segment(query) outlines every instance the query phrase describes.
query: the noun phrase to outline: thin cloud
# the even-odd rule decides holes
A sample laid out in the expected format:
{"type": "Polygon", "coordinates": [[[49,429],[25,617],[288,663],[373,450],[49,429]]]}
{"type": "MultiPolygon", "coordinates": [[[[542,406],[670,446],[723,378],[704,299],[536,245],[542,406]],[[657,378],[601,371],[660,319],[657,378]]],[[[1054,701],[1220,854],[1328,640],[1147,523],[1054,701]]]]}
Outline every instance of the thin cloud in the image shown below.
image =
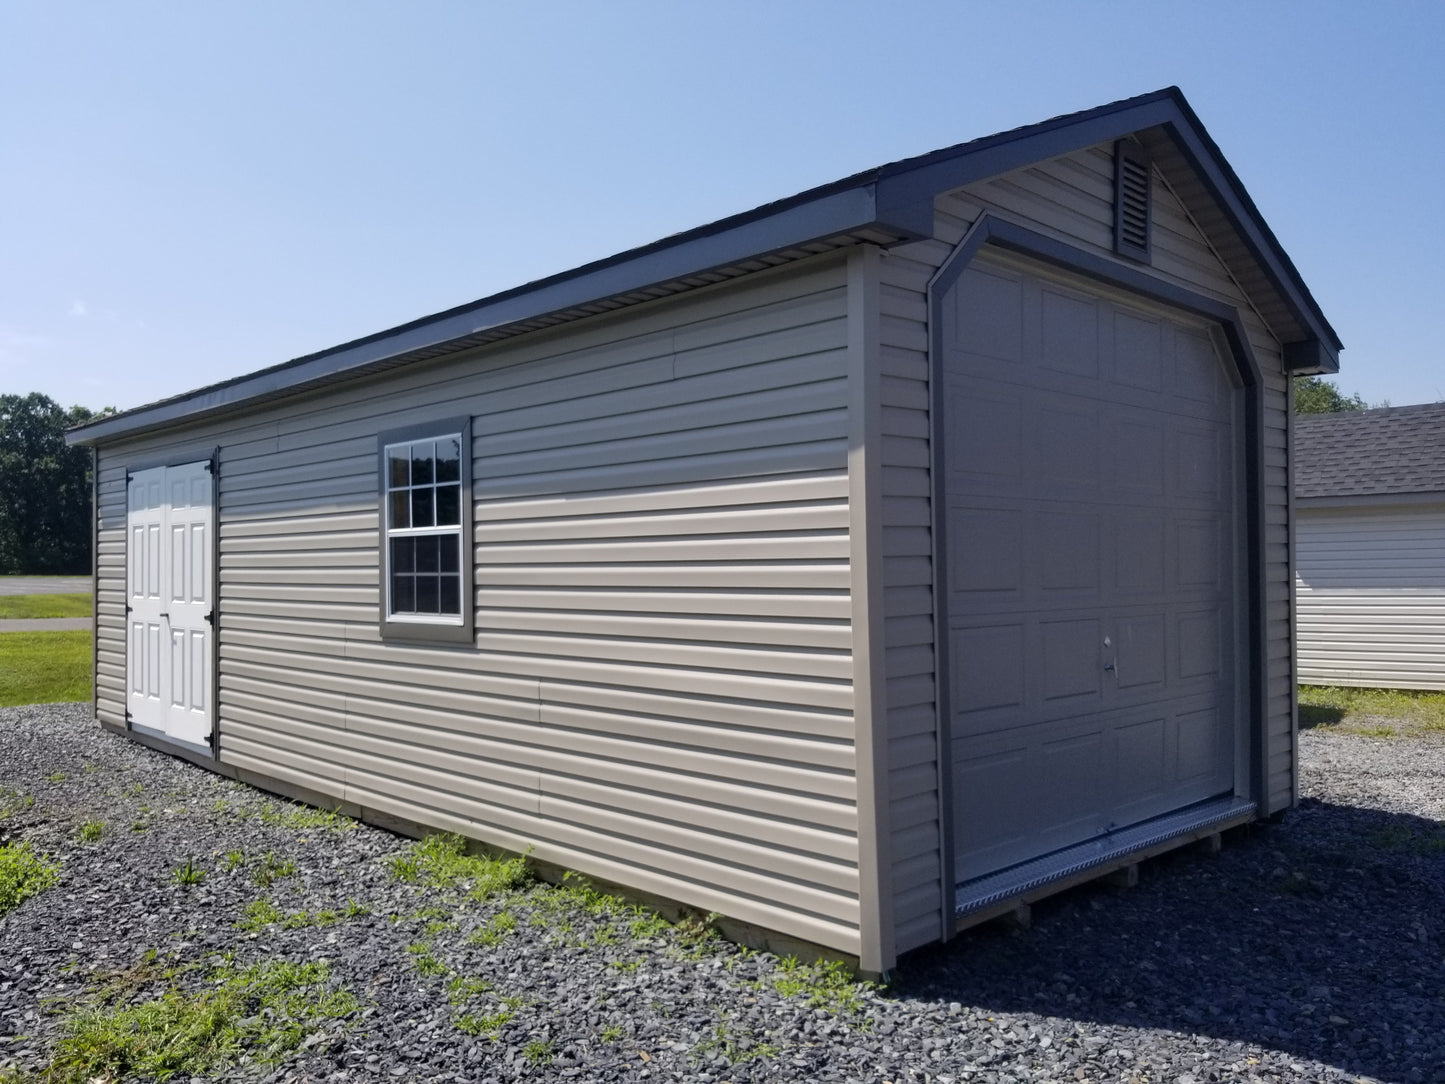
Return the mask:
{"type": "Polygon", "coordinates": [[[77,299],[72,301],[68,313],[71,317],[80,318],[86,318],[89,314],[88,306],[81,300],[77,299]]]}

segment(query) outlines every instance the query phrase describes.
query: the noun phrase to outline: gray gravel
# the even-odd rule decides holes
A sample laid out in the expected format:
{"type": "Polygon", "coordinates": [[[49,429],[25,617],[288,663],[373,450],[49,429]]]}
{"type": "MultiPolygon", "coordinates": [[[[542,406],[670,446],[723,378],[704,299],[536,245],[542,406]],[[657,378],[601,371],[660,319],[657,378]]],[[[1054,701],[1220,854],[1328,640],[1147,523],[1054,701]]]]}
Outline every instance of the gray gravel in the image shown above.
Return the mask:
{"type": "Polygon", "coordinates": [[[351,991],[362,1007],[346,1017],[313,1025],[300,1048],[277,1066],[241,1059],[208,1079],[314,1081],[397,1080],[770,1081],[1203,1082],[1445,1081],[1445,825],[1445,742],[1304,734],[1302,804],[1280,824],[1233,833],[1221,855],[1181,852],[1146,865],[1134,890],[1086,887],[1038,905],[1030,931],[988,927],[905,959],[886,988],[856,990],[856,1005],[810,1006],[808,988],[790,989],[784,961],[672,930],[636,931],[631,911],[591,912],[545,885],[470,903],[455,889],[418,887],[392,878],[387,860],[409,852],[410,842],[369,827],[296,826],[278,800],[97,730],[85,704],[0,709],[0,790],[35,796],[0,813],[0,843],[24,841],[62,861],[61,881],[0,920],[0,1068],[42,1069],[71,1009],[91,999],[103,978],[134,966],[153,948],[163,961],[198,965],[172,980],[195,990],[228,951],[240,967],[261,960],[329,961],[332,985],[351,991]],[[240,927],[247,906],[264,897],[283,913],[366,910],[325,925],[240,927]],[[471,937],[506,913],[518,921],[489,946],[471,937]],[[207,873],[200,885],[178,885],[172,871],[189,858],[207,873]],[[468,1034],[458,1023],[510,1013],[494,1034],[468,1034]],[[108,825],[99,841],[80,843],[79,826],[94,818],[108,825]],[[273,869],[295,866],[265,886],[255,883],[268,854],[273,869]]]}

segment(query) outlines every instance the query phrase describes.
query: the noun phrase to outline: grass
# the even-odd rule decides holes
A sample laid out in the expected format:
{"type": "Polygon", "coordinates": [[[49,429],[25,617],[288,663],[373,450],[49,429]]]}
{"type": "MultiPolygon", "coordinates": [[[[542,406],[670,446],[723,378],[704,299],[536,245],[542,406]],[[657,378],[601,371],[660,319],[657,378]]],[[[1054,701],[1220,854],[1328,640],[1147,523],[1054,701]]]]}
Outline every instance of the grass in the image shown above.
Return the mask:
{"type": "Polygon", "coordinates": [[[82,826],[78,834],[81,843],[92,843],[101,839],[105,830],[105,822],[97,819],[88,819],[82,826]]]}
{"type": "Polygon", "coordinates": [[[175,1077],[212,1075],[213,1071],[244,1056],[265,1064],[275,1064],[296,1048],[320,1020],[347,1016],[361,1006],[350,993],[329,988],[329,968],[325,961],[301,964],[279,961],[240,969],[228,964],[215,968],[203,990],[183,990],[173,983],[156,997],[137,1003],[129,984],[104,989],[64,1022],[64,1034],[42,1079],[55,1084],[78,1084],[98,1080],[112,1081],[131,1077],[165,1080],[175,1077]]]}
{"type": "Polygon", "coordinates": [[[48,856],[35,853],[27,842],[0,846],[0,917],[19,906],[25,900],[54,885],[59,877],[59,866],[49,860],[48,856]]]}
{"type": "Polygon", "coordinates": [[[0,632],[0,707],[42,703],[85,701],[91,697],[92,633],[87,630],[74,631],[0,632]]]}
{"type": "Polygon", "coordinates": [[[428,836],[412,846],[407,853],[393,858],[390,863],[391,873],[396,880],[440,888],[455,887],[464,889],[472,900],[482,900],[495,893],[525,884],[529,878],[525,856],[505,859],[466,854],[466,841],[460,836],[440,834],[428,836]]]}
{"type": "Polygon", "coordinates": [[[11,619],[40,619],[89,617],[92,613],[92,599],[88,593],[0,596],[0,620],[11,619]]]}
{"type": "Polygon", "coordinates": [[[276,806],[268,802],[262,808],[260,816],[263,823],[270,825],[298,830],[329,829],[340,831],[349,831],[355,828],[356,822],[334,810],[319,809],[308,806],[288,803],[276,806]]]}
{"type": "Polygon", "coordinates": [[[1428,732],[1445,733],[1445,692],[1321,686],[1299,686],[1299,715],[1301,728],[1314,728],[1358,736],[1383,738],[1415,736],[1428,732]]]}

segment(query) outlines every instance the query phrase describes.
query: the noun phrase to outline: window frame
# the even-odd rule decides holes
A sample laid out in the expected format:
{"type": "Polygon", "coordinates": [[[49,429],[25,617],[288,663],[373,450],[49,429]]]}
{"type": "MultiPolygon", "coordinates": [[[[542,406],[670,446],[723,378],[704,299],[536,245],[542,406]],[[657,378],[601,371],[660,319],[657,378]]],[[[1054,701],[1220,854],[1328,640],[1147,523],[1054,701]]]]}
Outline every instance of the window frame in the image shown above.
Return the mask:
{"type": "Polygon", "coordinates": [[[471,416],[448,418],[391,429],[378,434],[377,447],[379,574],[378,595],[378,624],[383,640],[469,643],[473,640],[475,607],[473,597],[471,416]],[[459,467],[460,481],[459,521],[457,526],[460,614],[393,614],[391,608],[391,534],[387,448],[397,445],[425,440],[437,440],[453,436],[459,437],[461,448],[459,467]]]}

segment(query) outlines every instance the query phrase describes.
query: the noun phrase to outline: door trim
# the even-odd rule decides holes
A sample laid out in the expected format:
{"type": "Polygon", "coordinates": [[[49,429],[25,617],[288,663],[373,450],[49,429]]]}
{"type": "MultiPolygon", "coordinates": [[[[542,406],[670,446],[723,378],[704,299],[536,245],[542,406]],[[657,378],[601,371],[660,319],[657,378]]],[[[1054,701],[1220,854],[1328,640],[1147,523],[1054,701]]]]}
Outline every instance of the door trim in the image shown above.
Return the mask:
{"type": "MultiPolygon", "coordinates": [[[[220,532],[219,513],[220,447],[214,446],[186,449],[163,456],[143,457],[127,464],[125,470],[127,492],[133,474],[160,467],[169,468],[204,462],[211,477],[211,523],[209,584],[211,595],[210,641],[209,730],[205,744],[181,741],[159,730],[134,723],[128,703],[125,712],[125,733],[144,739],[145,744],[182,752],[187,758],[213,764],[219,764],[220,627],[220,532]]],[[[129,575],[129,533],[127,529],[126,569],[129,575]]],[[[127,685],[129,681],[129,638],[127,634],[127,685]]],[[[127,579],[126,591],[129,598],[129,583],[127,579]]]]}
{"type": "Polygon", "coordinates": [[[937,792],[939,796],[940,902],[944,941],[954,936],[955,891],[954,789],[952,780],[949,619],[945,572],[947,566],[944,399],[940,305],[969,264],[988,244],[1210,320],[1222,329],[1242,388],[1245,492],[1243,504],[1245,559],[1242,570],[1244,613],[1235,619],[1246,632],[1244,683],[1248,708],[1249,798],[1262,810],[1267,802],[1267,683],[1265,584],[1263,562],[1264,497],[1262,479],[1264,433],[1262,372],[1236,308],[1153,276],[1137,267],[1071,245],[989,212],[982,213],[928,283],[928,357],[930,386],[931,556],[933,567],[937,792]]]}

